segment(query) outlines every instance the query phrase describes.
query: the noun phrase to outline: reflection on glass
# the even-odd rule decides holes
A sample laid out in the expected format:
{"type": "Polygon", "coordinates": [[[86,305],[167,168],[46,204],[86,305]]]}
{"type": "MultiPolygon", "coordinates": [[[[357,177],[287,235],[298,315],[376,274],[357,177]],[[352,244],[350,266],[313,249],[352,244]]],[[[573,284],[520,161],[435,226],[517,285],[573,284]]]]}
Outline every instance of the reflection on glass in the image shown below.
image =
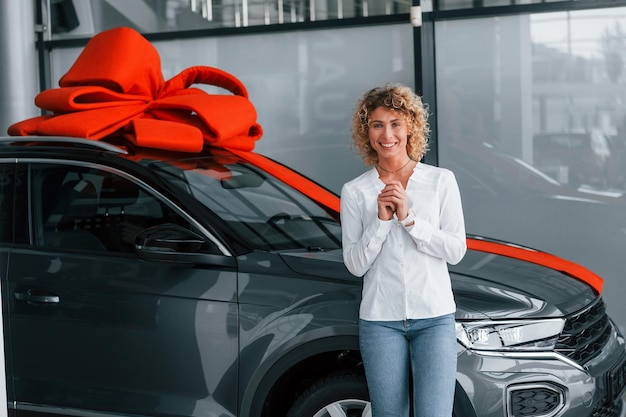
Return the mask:
{"type": "Polygon", "coordinates": [[[294,23],[408,13],[412,2],[404,0],[335,0],[331,1],[299,0],[265,0],[261,1],[245,0],[164,0],[142,1],[83,0],[79,1],[52,1],[50,7],[52,38],[64,38],[91,35],[104,30],[123,25],[131,27],[142,33],[153,33],[231,27],[242,27],[294,23]]]}
{"type": "Polygon", "coordinates": [[[206,206],[236,233],[258,250],[296,249],[322,250],[339,249],[341,242],[339,221],[312,200],[273,177],[249,165],[239,164],[232,161],[206,157],[175,162],[152,163],[154,170],[165,180],[175,186],[181,191],[193,195],[195,199],[206,206]]]}
{"type": "MultiPolygon", "coordinates": [[[[440,165],[450,167],[457,175],[464,203],[468,232],[509,240],[550,251],[583,264],[603,276],[608,286],[623,281],[622,260],[626,245],[626,8],[600,9],[441,22],[436,24],[437,54],[437,118],[440,165]]],[[[623,312],[614,316],[626,317],[623,312]]]]}
{"type": "Polygon", "coordinates": [[[540,4],[568,1],[566,0],[439,0],[438,7],[441,10],[470,9],[485,7],[510,6],[531,4],[535,4],[542,3],[540,4]]]}

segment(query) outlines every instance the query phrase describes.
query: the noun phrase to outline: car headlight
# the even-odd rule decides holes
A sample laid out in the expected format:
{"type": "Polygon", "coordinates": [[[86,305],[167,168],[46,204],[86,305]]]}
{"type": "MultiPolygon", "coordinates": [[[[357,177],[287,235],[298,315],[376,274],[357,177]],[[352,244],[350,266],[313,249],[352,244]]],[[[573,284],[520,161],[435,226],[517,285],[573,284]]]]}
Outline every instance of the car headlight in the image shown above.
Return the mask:
{"type": "Polygon", "coordinates": [[[456,328],[457,338],[466,348],[474,350],[501,351],[548,351],[553,349],[565,324],[565,319],[546,319],[541,320],[497,321],[484,321],[456,322],[456,328]]]}

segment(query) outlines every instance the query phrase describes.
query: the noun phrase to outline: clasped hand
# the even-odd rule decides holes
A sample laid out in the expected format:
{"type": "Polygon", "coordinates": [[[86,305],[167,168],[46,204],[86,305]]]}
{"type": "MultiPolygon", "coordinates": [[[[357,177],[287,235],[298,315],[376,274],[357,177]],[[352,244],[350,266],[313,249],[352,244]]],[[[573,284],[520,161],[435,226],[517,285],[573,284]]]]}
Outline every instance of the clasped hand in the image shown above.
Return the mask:
{"type": "Polygon", "coordinates": [[[378,218],[385,221],[392,219],[394,214],[400,221],[406,218],[408,214],[408,204],[406,192],[400,181],[389,181],[379,194],[377,199],[378,211],[378,218]]]}

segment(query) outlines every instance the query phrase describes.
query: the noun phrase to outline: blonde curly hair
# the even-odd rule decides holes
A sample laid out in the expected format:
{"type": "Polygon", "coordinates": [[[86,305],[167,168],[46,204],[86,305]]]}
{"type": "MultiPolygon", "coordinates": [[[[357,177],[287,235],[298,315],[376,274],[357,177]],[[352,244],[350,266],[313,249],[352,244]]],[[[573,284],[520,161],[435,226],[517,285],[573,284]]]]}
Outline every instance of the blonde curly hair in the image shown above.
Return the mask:
{"type": "Polygon", "coordinates": [[[388,84],[382,87],[376,87],[366,92],[358,101],[352,117],[352,127],[351,131],[353,143],[366,165],[374,165],[378,163],[378,153],[370,146],[369,133],[369,118],[371,113],[380,106],[396,112],[403,116],[407,123],[408,136],[407,141],[407,153],[413,160],[420,161],[428,150],[428,139],[430,128],[427,120],[428,116],[427,107],[423,103],[420,97],[408,87],[400,84],[388,84]]]}

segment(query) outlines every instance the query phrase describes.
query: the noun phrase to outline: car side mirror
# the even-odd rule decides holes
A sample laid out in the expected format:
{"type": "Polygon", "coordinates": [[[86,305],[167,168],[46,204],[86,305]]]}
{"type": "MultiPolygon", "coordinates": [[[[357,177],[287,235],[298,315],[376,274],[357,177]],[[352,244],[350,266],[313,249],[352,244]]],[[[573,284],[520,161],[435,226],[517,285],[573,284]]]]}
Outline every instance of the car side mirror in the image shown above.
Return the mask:
{"type": "Polygon", "coordinates": [[[135,246],[139,252],[146,251],[164,253],[196,253],[200,251],[205,241],[203,237],[181,226],[175,224],[167,223],[148,228],[136,235],[135,240],[135,246]]]}
{"type": "Polygon", "coordinates": [[[135,247],[140,258],[150,261],[165,262],[172,262],[189,266],[195,265],[214,266],[236,268],[236,262],[233,257],[219,254],[217,249],[211,251],[206,249],[214,245],[202,236],[176,224],[167,223],[148,228],[137,234],[135,238],[135,247]]]}

